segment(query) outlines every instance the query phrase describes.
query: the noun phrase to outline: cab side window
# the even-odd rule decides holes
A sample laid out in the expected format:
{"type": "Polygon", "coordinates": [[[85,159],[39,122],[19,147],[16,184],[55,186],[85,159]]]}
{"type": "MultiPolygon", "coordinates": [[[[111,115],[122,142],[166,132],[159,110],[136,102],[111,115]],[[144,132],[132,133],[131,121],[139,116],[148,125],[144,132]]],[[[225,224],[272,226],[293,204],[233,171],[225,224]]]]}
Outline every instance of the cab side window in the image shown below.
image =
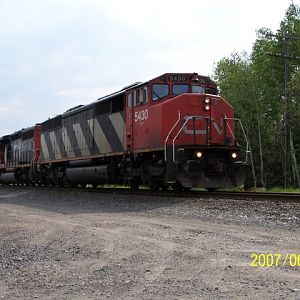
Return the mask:
{"type": "Polygon", "coordinates": [[[143,88],[138,89],[135,91],[134,92],[134,106],[142,105],[146,103],[147,103],[147,87],[143,87],[143,88]]]}
{"type": "Polygon", "coordinates": [[[132,107],[132,93],[131,93],[127,95],[127,107],[130,108],[132,107]]]}
{"type": "Polygon", "coordinates": [[[152,89],[152,100],[155,101],[156,101],[164,97],[168,96],[169,92],[169,86],[166,84],[153,84],[152,89]]]}
{"type": "Polygon", "coordinates": [[[142,95],[143,94],[142,101],[143,105],[145,102],[146,104],[148,100],[148,96],[147,89],[145,86],[143,89],[142,95]]]}

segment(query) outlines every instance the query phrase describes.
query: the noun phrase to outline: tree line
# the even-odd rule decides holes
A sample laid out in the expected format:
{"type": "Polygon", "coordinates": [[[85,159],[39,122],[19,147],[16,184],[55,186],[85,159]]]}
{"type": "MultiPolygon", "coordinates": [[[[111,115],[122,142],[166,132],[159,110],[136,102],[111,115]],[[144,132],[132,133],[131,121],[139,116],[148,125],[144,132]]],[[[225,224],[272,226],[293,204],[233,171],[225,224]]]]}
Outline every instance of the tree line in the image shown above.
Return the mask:
{"type": "Polygon", "coordinates": [[[257,37],[251,53],[232,53],[230,57],[224,57],[218,62],[214,71],[214,78],[220,87],[220,94],[232,104],[235,109],[236,117],[241,118],[249,143],[249,173],[247,181],[247,186],[271,187],[276,186],[291,187],[300,187],[300,180],[299,176],[300,168],[300,7],[291,2],[276,33],[267,28],[257,29],[257,37]]]}

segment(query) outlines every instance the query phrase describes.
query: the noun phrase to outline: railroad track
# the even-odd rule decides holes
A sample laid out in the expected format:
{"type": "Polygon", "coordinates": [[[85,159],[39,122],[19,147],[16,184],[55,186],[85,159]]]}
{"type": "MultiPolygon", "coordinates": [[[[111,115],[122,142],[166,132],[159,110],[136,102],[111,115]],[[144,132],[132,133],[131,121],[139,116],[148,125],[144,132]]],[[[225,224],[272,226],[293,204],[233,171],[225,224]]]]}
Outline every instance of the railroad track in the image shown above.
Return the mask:
{"type": "Polygon", "coordinates": [[[49,189],[49,190],[58,189],[68,191],[92,192],[99,193],[111,194],[130,195],[152,196],[159,197],[163,197],[196,198],[221,198],[243,200],[257,200],[280,201],[287,201],[300,202],[300,193],[285,193],[265,192],[221,191],[207,192],[209,191],[198,191],[194,190],[188,191],[180,191],[180,192],[172,190],[160,191],[154,191],[147,189],[140,189],[136,191],[130,190],[129,188],[125,188],[117,187],[119,188],[103,187],[94,188],[86,187],[88,188],[76,187],[77,188],[71,187],[41,187],[21,186],[17,186],[10,185],[6,186],[0,186],[0,190],[3,189],[44,189],[42,190],[49,189]]]}
{"type": "Polygon", "coordinates": [[[153,191],[146,189],[142,189],[137,191],[133,191],[129,189],[107,188],[103,188],[99,189],[96,189],[96,192],[105,193],[123,194],[134,195],[152,196],[163,197],[169,197],[192,198],[224,198],[233,199],[248,200],[252,199],[254,200],[285,201],[295,201],[300,203],[300,194],[292,193],[281,193],[259,192],[247,192],[225,191],[216,191],[212,192],[204,191],[179,191],[181,192],[171,190],[163,191],[153,191]]]}

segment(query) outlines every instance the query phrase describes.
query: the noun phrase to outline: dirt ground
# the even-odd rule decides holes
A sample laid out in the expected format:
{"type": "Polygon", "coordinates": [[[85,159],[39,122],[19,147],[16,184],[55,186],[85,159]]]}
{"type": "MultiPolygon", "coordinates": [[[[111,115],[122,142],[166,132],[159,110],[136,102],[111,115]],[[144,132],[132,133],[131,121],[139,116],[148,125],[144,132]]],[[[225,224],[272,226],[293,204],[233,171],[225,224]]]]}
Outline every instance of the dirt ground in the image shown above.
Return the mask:
{"type": "Polygon", "coordinates": [[[165,198],[141,196],[123,196],[115,194],[70,190],[31,189],[7,187],[0,187],[0,299],[180,299],[300,299],[300,267],[291,266],[289,257],[283,267],[283,261],[287,254],[300,254],[300,202],[296,203],[255,200],[238,200],[210,198],[204,199],[165,198]],[[282,258],[269,267],[251,266],[253,253],[282,254],[282,258]]]}

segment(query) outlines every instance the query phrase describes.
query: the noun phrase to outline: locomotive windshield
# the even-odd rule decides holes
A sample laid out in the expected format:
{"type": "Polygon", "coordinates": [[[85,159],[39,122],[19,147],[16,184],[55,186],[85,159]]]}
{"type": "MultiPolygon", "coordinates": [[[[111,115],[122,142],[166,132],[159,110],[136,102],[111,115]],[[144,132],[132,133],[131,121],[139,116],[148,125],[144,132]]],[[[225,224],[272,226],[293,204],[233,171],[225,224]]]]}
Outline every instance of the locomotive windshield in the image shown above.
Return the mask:
{"type": "Polygon", "coordinates": [[[155,101],[167,96],[169,93],[169,86],[166,84],[154,84],[152,87],[152,99],[155,101]]]}
{"type": "Polygon", "coordinates": [[[205,93],[214,95],[218,95],[218,92],[217,88],[209,87],[205,89],[205,93]]]}
{"type": "Polygon", "coordinates": [[[172,93],[173,95],[177,95],[185,93],[188,93],[189,91],[189,85],[187,84],[174,84],[172,88],[172,93]]]}
{"type": "Polygon", "coordinates": [[[192,88],[192,93],[204,93],[204,87],[200,86],[193,85],[192,88]]]}

